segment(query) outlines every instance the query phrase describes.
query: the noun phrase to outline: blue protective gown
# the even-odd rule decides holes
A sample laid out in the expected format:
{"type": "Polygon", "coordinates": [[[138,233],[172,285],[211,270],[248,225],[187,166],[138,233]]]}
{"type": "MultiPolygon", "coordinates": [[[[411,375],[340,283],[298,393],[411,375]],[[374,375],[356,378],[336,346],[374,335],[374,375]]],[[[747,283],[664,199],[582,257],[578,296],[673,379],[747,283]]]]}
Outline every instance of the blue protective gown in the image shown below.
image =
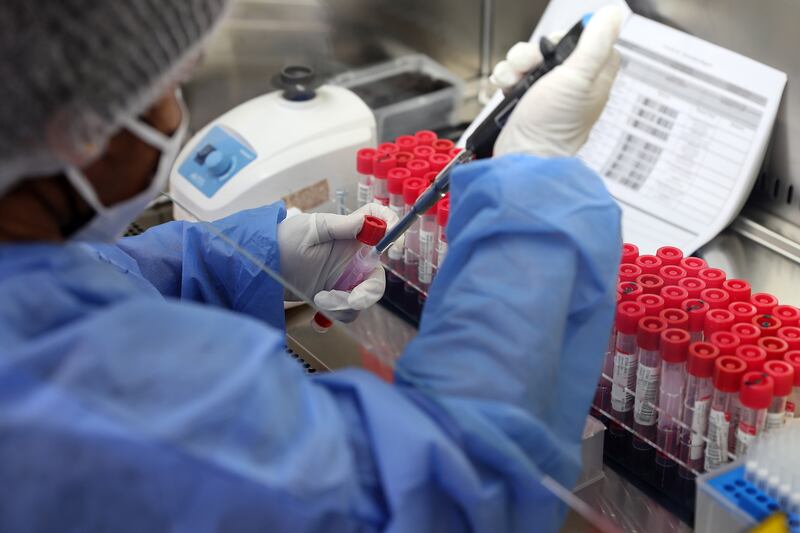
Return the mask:
{"type": "MultiPolygon", "coordinates": [[[[113,246],[0,245],[0,481],[0,532],[116,532],[413,531],[548,531],[557,528],[564,509],[537,481],[543,472],[569,487],[578,476],[580,435],[599,371],[612,315],[612,292],[620,246],[619,212],[600,180],[577,160],[517,156],[463,166],[453,174],[449,256],[432,287],[419,333],[397,364],[397,385],[386,384],[364,371],[348,370],[310,377],[283,351],[282,288],[198,224],[169,223],[113,246]]],[[[225,233],[277,270],[276,226],[285,214],[279,205],[244,212],[216,223],[225,233]]]]}

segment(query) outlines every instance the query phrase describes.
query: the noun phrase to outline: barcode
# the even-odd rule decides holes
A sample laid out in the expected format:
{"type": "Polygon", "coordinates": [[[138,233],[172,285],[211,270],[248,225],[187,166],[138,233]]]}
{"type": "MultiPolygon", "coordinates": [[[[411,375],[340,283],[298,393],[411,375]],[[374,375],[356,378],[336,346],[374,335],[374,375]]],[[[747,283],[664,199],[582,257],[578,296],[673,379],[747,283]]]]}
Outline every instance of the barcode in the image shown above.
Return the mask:
{"type": "Polygon", "coordinates": [[[647,108],[653,109],[669,117],[674,118],[678,117],[678,111],[675,109],[653,99],[648,97],[642,97],[640,101],[640,105],[647,108]]]}
{"type": "Polygon", "coordinates": [[[622,136],[615,150],[614,156],[610,158],[609,163],[603,171],[604,176],[634,190],[639,190],[646,181],[656,164],[663,151],[661,147],[631,133],[628,133],[622,136]]]}
{"type": "Polygon", "coordinates": [[[660,371],[660,367],[650,367],[640,364],[637,369],[636,392],[635,396],[634,417],[637,423],[643,425],[651,425],[655,423],[656,419],[656,412],[654,404],[656,400],[658,390],[660,371]]]}

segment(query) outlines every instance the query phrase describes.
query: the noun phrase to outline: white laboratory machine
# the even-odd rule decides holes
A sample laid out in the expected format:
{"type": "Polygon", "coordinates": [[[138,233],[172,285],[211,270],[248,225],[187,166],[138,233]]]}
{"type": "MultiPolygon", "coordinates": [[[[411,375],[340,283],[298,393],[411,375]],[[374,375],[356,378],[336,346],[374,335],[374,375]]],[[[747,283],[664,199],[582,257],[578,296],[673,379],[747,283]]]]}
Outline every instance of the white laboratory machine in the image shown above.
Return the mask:
{"type": "Polygon", "coordinates": [[[324,210],[333,206],[330,202],[337,192],[347,192],[348,204],[354,204],[357,178],[354,168],[356,149],[376,144],[376,122],[372,112],[363,101],[348,89],[329,85],[313,88],[313,71],[304,67],[286,67],[280,77],[284,89],[254,98],[227,112],[201,129],[183,148],[171,172],[170,191],[175,201],[174,216],[177,220],[215,220],[239,211],[264,205],[283,199],[288,205],[305,211],[324,210]]]}

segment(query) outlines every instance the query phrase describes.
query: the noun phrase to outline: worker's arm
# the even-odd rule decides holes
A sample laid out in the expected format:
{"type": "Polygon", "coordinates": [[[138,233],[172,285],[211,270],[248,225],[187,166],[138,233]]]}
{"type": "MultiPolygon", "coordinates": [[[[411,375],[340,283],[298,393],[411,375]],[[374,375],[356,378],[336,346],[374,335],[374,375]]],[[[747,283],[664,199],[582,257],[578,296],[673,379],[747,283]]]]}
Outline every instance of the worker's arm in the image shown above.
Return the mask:
{"type": "Polygon", "coordinates": [[[216,232],[221,233],[274,271],[279,272],[279,253],[276,237],[278,224],[286,217],[282,204],[277,203],[260,208],[243,211],[212,223],[169,222],[152,228],[140,235],[121,239],[114,245],[92,245],[101,258],[146,279],[164,296],[205,303],[237,311],[269,321],[273,326],[281,327],[283,323],[282,312],[277,312],[274,295],[283,295],[283,287],[216,232]]]}

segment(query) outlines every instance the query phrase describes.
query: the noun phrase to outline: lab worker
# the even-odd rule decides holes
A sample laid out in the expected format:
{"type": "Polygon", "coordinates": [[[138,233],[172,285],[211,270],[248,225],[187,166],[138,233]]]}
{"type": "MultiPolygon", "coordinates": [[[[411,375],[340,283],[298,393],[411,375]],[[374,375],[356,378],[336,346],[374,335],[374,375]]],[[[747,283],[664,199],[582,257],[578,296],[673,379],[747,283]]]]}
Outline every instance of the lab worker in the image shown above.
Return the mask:
{"type": "MultiPolygon", "coordinates": [[[[453,174],[449,255],[431,289],[419,333],[398,361],[393,385],[356,369],[309,376],[284,352],[282,303],[288,292],[254,263],[267,264],[336,317],[348,321],[382,295],[384,280],[380,269],[350,293],[328,290],[353,250],[365,212],[394,221],[380,205],[349,216],[313,214],[287,218],[280,203],[242,212],[209,225],[173,221],[136,237],[116,238],[163,186],[186,129],[186,113],[176,89],[227,8],[225,0],[3,0],[0,7],[0,337],[0,531],[16,532],[485,531],[555,531],[566,509],[546,487],[553,481],[570,488],[579,473],[581,432],[599,370],[613,309],[612,289],[620,250],[619,211],[597,176],[572,156],[585,140],[608,95],[618,62],[612,48],[621,14],[605,9],[595,14],[572,57],[529,91],[497,142],[495,159],[463,166],[453,174]]],[[[498,69],[498,83],[510,83],[539,59],[536,49],[521,44],[498,69]]]]}

